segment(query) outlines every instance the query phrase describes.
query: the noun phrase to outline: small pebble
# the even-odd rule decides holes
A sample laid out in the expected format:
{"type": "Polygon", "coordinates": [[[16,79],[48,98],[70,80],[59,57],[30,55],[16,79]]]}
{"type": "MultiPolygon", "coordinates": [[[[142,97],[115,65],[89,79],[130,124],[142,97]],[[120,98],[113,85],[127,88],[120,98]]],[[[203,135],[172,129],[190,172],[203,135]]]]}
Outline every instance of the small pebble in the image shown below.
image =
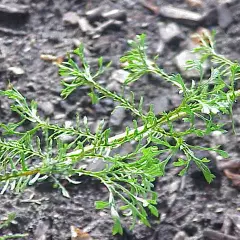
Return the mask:
{"type": "Polygon", "coordinates": [[[92,32],[94,30],[93,27],[92,27],[87,19],[83,17],[81,17],[80,19],[79,17],[78,23],[80,28],[82,32],[86,33],[88,32],[92,32]]]}
{"type": "Polygon", "coordinates": [[[9,67],[8,70],[9,71],[16,75],[23,75],[25,72],[22,68],[18,67],[9,67]]]}
{"type": "Polygon", "coordinates": [[[120,126],[126,115],[125,110],[125,109],[121,107],[117,107],[113,112],[110,118],[110,123],[114,126],[120,126]]]}
{"type": "Polygon", "coordinates": [[[128,76],[129,76],[129,72],[126,71],[122,69],[117,70],[113,71],[111,76],[110,79],[114,81],[116,81],[120,83],[124,83],[128,76]]]}
{"type": "Polygon", "coordinates": [[[124,20],[122,21],[126,20],[126,12],[124,10],[114,9],[112,10],[104,13],[101,15],[105,18],[119,20],[124,20]]]}
{"type": "Polygon", "coordinates": [[[159,23],[159,30],[161,39],[166,43],[169,43],[175,40],[179,40],[182,39],[182,32],[178,25],[174,23],[170,23],[166,25],[167,24],[159,23]]]}
{"type": "MultiPolygon", "coordinates": [[[[191,53],[191,51],[186,49],[179,53],[175,58],[175,63],[177,67],[183,76],[189,79],[193,78],[197,78],[200,76],[199,72],[195,69],[190,69],[186,70],[186,62],[191,59],[193,60],[197,60],[199,58],[198,55],[191,53]]],[[[206,71],[207,67],[206,63],[203,67],[204,72],[206,71]]]]}
{"type": "Polygon", "coordinates": [[[233,22],[233,18],[232,13],[228,8],[226,4],[220,4],[217,9],[218,11],[218,24],[221,28],[225,29],[226,28],[233,22]]]}
{"type": "Polygon", "coordinates": [[[79,20],[79,15],[78,17],[77,13],[73,12],[68,12],[64,14],[63,18],[63,22],[66,24],[73,25],[77,25],[79,20]]]}
{"type": "Polygon", "coordinates": [[[48,101],[49,102],[43,102],[39,104],[39,108],[43,111],[46,116],[51,116],[54,112],[54,107],[52,103],[48,101]]]}

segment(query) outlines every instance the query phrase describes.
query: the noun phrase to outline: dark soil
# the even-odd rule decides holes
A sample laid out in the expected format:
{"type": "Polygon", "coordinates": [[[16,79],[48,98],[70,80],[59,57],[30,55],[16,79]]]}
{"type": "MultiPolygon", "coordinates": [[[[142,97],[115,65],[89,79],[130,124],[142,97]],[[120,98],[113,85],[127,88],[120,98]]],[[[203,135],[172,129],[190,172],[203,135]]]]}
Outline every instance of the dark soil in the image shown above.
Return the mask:
{"type": "MultiPolygon", "coordinates": [[[[108,77],[120,67],[119,58],[128,48],[127,40],[134,38],[136,34],[146,33],[148,41],[148,51],[150,55],[160,54],[159,63],[167,72],[178,72],[174,59],[182,50],[189,48],[190,34],[195,32],[200,27],[205,27],[210,30],[214,29],[218,32],[216,38],[218,51],[235,60],[239,60],[240,52],[240,4],[238,0],[232,1],[222,7],[222,1],[218,0],[204,1],[202,6],[192,7],[185,0],[148,0],[148,4],[162,7],[171,4],[177,8],[185,9],[197,12],[205,17],[197,23],[190,20],[181,21],[160,16],[143,6],[139,0],[54,0],[1,0],[0,4],[7,6],[15,5],[18,11],[10,13],[0,9],[0,89],[6,89],[9,80],[22,93],[29,99],[33,99],[38,102],[41,113],[58,122],[74,121],[75,112],[79,112],[81,116],[87,115],[94,125],[101,118],[110,119],[112,125],[122,125],[115,131],[121,131],[129,122],[130,117],[120,112],[116,120],[123,119],[116,124],[110,115],[114,105],[112,101],[104,101],[92,107],[85,90],[81,89],[74,93],[64,102],[60,97],[61,87],[57,67],[49,62],[40,59],[40,54],[49,54],[57,56],[66,56],[66,52],[74,49],[78,42],[83,42],[86,48],[86,54],[92,64],[96,64],[97,57],[102,56],[107,61],[112,59],[113,63],[105,78],[101,80],[103,84],[119,90],[119,83],[114,79],[108,77]],[[67,24],[63,22],[63,15],[69,11],[77,13],[81,17],[89,20],[91,26],[96,29],[98,25],[106,23],[108,19],[97,16],[91,18],[85,16],[86,12],[97,7],[103,7],[102,12],[108,12],[115,9],[123,10],[123,14],[113,24],[92,34],[87,33],[76,24],[67,24]],[[166,24],[175,22],[182,33],[167,42],[162,41],[159,31],[159,22],[166,24]],[[24,74],[14,73],[9,67],[20,67],[24,74]],[[26,6],[21,8],[20,3],[26,6]]],[[[229,239],[223,237],[223,232],[235,239],[240,239],[240,191],[223,173],[217,166],[217,157],[210,154],[206,155],[212,160],[210,167],[217,177],[212,184],[207,184],[202,175],[196,167],[192,166],[186,176],[179,178],[175,169],[169,169],[166,175],[156,183],[156,189],[159,195],[158,202],[158,208],[161,214],[161,222],[152,219],[152,229],[138,224],[133,232],[125,231],[124,236],[112,236],[111,229],[111,219],[107,212],[95,210],[93,201],[107,199],[107,191],[99,182],[86,178],[82,179],[82,185],[66,185],[67,189],[71,195],[70,199],[63,197],[58,189],[54,189],[52,183],[48,182],[31,187],[21,194],[7,193],[1,196],[0,209],[1,217],[6,216],[10,212],[17,212],[16,220],[4,233],[29,233],[28,239],[65,240],[70,239],[70,226],[73,225],[89,232],[93,239],[97,240],[110,239],[132,240],[229,239]],[[216,233],[220,234],[218,239],[216,233]]],[[[144,95],[147,103],[153,103],[158,110],[167,110],[177,106],[180,100],[175,89],[154,76],[147,76],[133,86],[137,98],[144,95]]],[[[222,144],[224,150],[229,151],[231,160],[238,160],[240,156],[239,142],[240,124],[240,109],[237,102],[234,117],[236,124],[236,135],[232,135],[230,123],[225,127],[230,129],[225,136],[213,136],[205,140],[204,144],[209,145],[222,144]]],[[[1,101],[0,118],[9,121],[15,117],[9,112],[7,102],[1,101]]],[[[199,143],[199,139],[188,139],[193,143],[199,143]]],[[[126,230],[128,226],[126,221],[126,230]]]]}

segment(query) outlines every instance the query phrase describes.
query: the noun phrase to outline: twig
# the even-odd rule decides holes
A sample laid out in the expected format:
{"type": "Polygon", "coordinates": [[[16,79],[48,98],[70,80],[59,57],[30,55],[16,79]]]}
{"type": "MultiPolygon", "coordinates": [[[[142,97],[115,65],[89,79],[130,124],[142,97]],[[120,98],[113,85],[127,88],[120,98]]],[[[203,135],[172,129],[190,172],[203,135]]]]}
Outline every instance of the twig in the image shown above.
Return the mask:
{"type": "Polygon", "coordinates": [[[239,238],[225,234],[218,231],[216,231],[211,229],[207,229],[203,231],[203,236],[206,237],[211,240],[239,240],[239,238]]]}

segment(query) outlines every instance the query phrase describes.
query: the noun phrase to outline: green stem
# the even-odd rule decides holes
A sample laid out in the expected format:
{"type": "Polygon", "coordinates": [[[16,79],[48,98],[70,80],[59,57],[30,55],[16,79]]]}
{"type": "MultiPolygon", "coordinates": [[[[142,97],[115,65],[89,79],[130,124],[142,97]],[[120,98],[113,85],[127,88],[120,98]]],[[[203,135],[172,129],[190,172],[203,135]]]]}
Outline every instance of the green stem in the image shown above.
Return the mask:
{"type": "Polygon", "coordinates": [[[28,237],[28,234],[15,234],[13,235],[8,235],[0,237],[0,240],[13,239],[19,238],[23,238],[28,237]]]}
{"type": "MultiPolygon", "coordinates": [[[[109,138],[108,142],[109,144],[123,140],[126,136],[130,137],[132,136],[133,137],[136,131],[137,130],[139,134],[147,133],[148,130],[152,129],[153,126],[152,125],[146,128],[146,126],[141,126],[136,129],[133,129],[128,132],[129,133],[124,132],[120,134],[114,136],[110,138],[109,138]]],[[[66,156],[70,158],[72,157],[76,157],[82,154],[87,152],[91,152],[96,147],[93,145],[89,145],[81,149],[68,153],[66,156]]],[[[169,117],[170,122],[171,121],[175,121],[184,117],[188,115],[187,114],[186,112],[178,112],[180,113],[176,113],[169,117]]],[[[160,126],[164,125],[168,121],[164,115],[163,117],[158,120],[156,125],[160,127],[160,126]]],[[[235,97],[240,97],[240,89],[236,91],[234,93],[231,94],[237,96],[235,97]]]]}

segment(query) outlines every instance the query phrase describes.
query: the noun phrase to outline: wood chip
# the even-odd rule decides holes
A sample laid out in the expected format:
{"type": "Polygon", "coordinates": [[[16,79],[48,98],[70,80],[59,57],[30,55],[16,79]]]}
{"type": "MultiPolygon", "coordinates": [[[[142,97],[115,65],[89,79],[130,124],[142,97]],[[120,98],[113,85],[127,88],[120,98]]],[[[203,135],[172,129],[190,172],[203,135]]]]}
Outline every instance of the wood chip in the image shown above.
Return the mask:
{"type": "Polygon", "coordinates": [[[186,2],[189,6],[194,7],[203,7],[203,1],[201,0],[186,0],[186,2]]]}
{"type": "Polygon", "coordinates": [[[225,234],[218,231],[216,231],[211,229],[207,229],[203,231],[203,236],[206,237],[210,240],[239,240],[239,238],[225,234]]]}
{"type": "Polygon", "coordinates": [[[203,17],[201,14],[191,11],[179,8],[174,7],[170,5],[166,5],[161,7],[159,13],[160,16],[171,19],[176,20],[184,24],[192,26],[198,25],[202,22],[203,18],[203,17]]]}
{"type": "Polygon", "coordinates": [[[0,13],[15,14],[20,14],[24,15],[28,14],[29,8],[30,7],[26,5],[16,4],[10,4],[12,5],[8,4],[4,5],[5,4],[0,4],[0,13]]]}
{"type": "Polygon", "coordinates": [[[201,45],[201,39],[204,38],[206,39],[207,38],[211,36],[211,32],[206,28],[200,27],[196,32],[190,35],[190,37],[193,43],[197,45],[201,45]]]}
{"type": "Polygon", "coordinates": [[[51,62],[57,64],[61,64],[63,61],[63,57],[59,56],[61,57],[58,57],[53,55],[45,54],[41,54],[40,57],[42,60],[51,62]]]}
{"type": "Polygon", "coordinates": [[[0,33],[2,33],[8,35],[23,36],[27,35],[28,34],[24,31],[22,31],[16,30],[18,31],[9,28],[1,27],[0,28],[0,33]]]}
{"type": "Polygon", "coordinates": [[[228,169],[226,169],[225,168],[224,173],[226,176],[228,178],[232,180],[234,186],[240,186],[240,174],[237,174],[232,172],[228,169]]]}
{"type": "Polygon", "coordinates": [[[240,169],[240,160],[233,160],[225,161],[223,160],[218,162],[218,167],[220,170],[229,169],[240,169]]]}
{"type": "Polygon", "coordinates": [[[89,234],[84,232],[78,228],[74,226],[72,226],[70,227],[71,235],[71,240],[93,240],[89,234]]]}
{"type": "Polygon", "coordinates": [[[141,3],[143,6],[152,12],[157,15],[159,14],[159,7],[156,5],[155,5],[148,0],[149,1],[146,1],[142,0],[141,3]]]}

